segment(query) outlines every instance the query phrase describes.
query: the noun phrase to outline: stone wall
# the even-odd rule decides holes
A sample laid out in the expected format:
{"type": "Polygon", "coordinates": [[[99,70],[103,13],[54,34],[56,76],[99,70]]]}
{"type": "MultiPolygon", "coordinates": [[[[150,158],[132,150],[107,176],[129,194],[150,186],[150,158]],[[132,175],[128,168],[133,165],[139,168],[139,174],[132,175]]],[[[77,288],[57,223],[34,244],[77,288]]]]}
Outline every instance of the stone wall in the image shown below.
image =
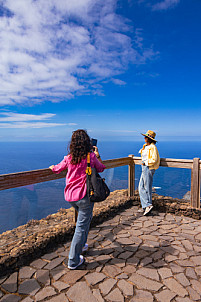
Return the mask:
{"type": "MultiPolygon", "coordinates": [[[[73,234],[75,225],[74,220],[74,209],[63,209],[58,212],[38,221],[39,220],[33,220],[26,224],[15,229],[5,232],[0,235],[0,276],[6,274],[10,271],[13,271],[20,266],[25,265],[44,254],[48,251],[49,252],[56,246],[71,239],[73,234]]],[[[141,205],[137,191],[134,197],[130,199],[127,194],[127,190],[118,190],[111,193],[107,200],[103,202],[95,204],[92,225],[95,225],[115,216],[119,212],[134,205],[141,205]]],[[[189,203],[183,200],[175,199],[154,194],[153,199],[153,203],[156,210],[163,212],[169,212],[178,215],[182,215],[189,216],[196,219],[201,219],[201,209],[191,209],[189,203]]]]}

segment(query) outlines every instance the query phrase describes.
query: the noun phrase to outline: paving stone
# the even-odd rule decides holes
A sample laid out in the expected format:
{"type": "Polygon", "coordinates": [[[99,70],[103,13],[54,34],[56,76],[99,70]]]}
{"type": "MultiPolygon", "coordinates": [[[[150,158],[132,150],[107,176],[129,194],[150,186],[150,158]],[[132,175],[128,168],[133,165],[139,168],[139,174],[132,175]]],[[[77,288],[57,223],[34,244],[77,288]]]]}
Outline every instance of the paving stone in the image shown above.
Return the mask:
{"type": "Polygon", "coordinates": [[[187,259],[190,257],[185,253],[180,253],[179,256],[179,260],[182,260],[187,259]]]}
{"type": "Polygon", "coordinates": [[[172,263],[171,262],[170,267],[173,273],[177,273],[184,272],[185,271],[185,267],[182,267],[174,263],[172,263]]]}
{"type": "Polygon", "coordinates": [[[195,271],[198,276],[201,276],[201,266],[198,267],[197,268],[196,266],[195,271]]]}
{"type": "Polygon", "coordinates": [[[156,241],[159,239],[155,236],[149,235],[142,235],[141,238],[146,241],[146,240],[151,241],[156,241]]]}
{"type": "Polygon", "coordinates": [[[153,226],[153,222],[149,221],[145,221],[144,223],[144,227],[147,227],[145,228],[152,226],[153,226]]]}
{"type": "Polygon", "coordinates": [[[50,271],[50,274],[55,281],[59,280],[62,276],[68,272],[68,271],[65,267],[61,266],[58,267],[50,271]]]}
{"type": "Polygon", "coordinates": [[[194,244],[193,247],[196,252],[201,252],[201,246],[198,246],[194,244]]]}
{"type": "Polygon", "coordinates": [[[192,302],[192,300],[187,297],[185,298],[178,297],[174,300],[177,302],[192,302]]]}
{"type": "Polygon", "coordinates": [[[130,258],[133,254],[133,252],[125,251],[127,252],[122,253],[117,257],[121,259],[126,259],[130,258]]]}
{"type": "Polygon", "coordinates": [[[59,252],[59,256],[68,257],[69,253],[69,251],[64,251],[60,253],[59,252]]]}
{"type": "Polygon", "coordinates": [[[56,292],[54,288],[50,286],[48,286],[44,288],[35,295],[35,300],[37,301],[41,301],[45,299],[53,296],[56,295],[56,292]]]}
{"type": "Polygon", "coordinates": [[[40,259],[51,260],[58,257],[58,254],[55,252],[51,253],[50,253],[43,255],[45,256],[40,257],[42,258],[40,259]]]}
{"type": "Polygon", "coordinates": [[[166,254],[164,258],[166,262],[170,262],[174,261],[178,259],[178,256],[175,256],[170,254],[166,254]]]}
{"type": "Polygon", "coordinates": [[[34,300],[32,298],[28,297],[24,299],[23,302],[34,302],[34,300]]]}
{"type": "Polygon", "coordinates": [[[153,279],[159,281],[159,276],[157,270],[152,269],[148,268],[141,268],[137,270],[137,274],[139,274],[151,279],[153,279]]]}
{"type": "Polygon", "coordinates": [[[21,283],[18,290],[19,294],[31,295],[35,295],[40,289],[40,285],[38,283],[35,279],[29,279],[31,280],[26,280],[21,283]]]}
{"type": "Polygon", "coordinates": [[[124,251],[125,250],[135,253],[133,252],[136,252],[138,248],[138,245],[134,244],[136,245],[129,245],[124,247],[124,251]]]}
{"type": "Polygon", "coordinates": [[[100,265],[102,266],[98,266],[96,269],[96,273],[97,271],[98,273],[102,271],[103,267],[103,265],[100,265]]]}
{"type": "Polygon", "coordinates": [[[44,269],[51,270],[58,266],[64,261],[65,257],[59,257],[53,260],[44,267],[44,269]]]}
{"type": "Polygon", "coordinates": [[[140,248],[141,249],[148,252],[149,256],[152,252],[153,253],[155,252],[159,249],[157,248],[145,245],[141,245],[140,248]]]}
{"type": "Polygon", "coordinates": [[[150,257],[145,257],[145,258],[141,260],[140,265],[141,266],[145,266],[153,262],[152,258],[150,257]]]}
{"type": "Polygon", "coordinates": [[[187,268],[186,271],[186,276],[191,279],[197,279],[197,277],[195,273],[195,270],[192,268],[187,268]]]}
{"type": "Polygon", "coordinates": [[[133,285],[131,285],[131,284],[124,280],[120,280],[117,285],[118,285],[119,288],[122,292],[124,296],[124,297],[133,296],[133,285]]]}
{"type": "Polygon", "coordinates": [[[122,245],[131,245],[135,243],[136,242],[133,238],[129,237],[131,238],[117,238],[117,242],[121,244],[122,245]]]}
{"type": "Polygon", "coordinates": [[[164,279],[163,282],[170,290],[171,291],[177,294],[182,297],[184,297],[188,294],[184,287],[180,284],[173,278],[169,278],[171,279],[164,279]]]}
{"type": "Polygon", "coordinates": [[[100,284],[99,285],[99,290],[100,288],[102,295],[103,293],[103,296],[107,295],[112,289],[113,287],[117,282],[116,280],[112,279],[108,279],[106,280],[100,284]]]}
{"type": "Polygon", "coordinates": [[[105,240],[107,241],[102,241],[101,246],[104,247],[105,247],[111,244],[111,241],[109,240],[105,240]]]}
{"type": "Polygon", "coordinates": [[[61,281],[57,281],[52,284],[52,285],[60,292],[65,289],[69,288],[70,286],[70,285],[61,281]]]}
{"type": "Polygon", "coordinates": [[[0,278],[0,284],[1,284],[6,280],[8,276],[6,277],[4,277],[0,278]]]}
{"type": "Polygon", "coordinates": [[[0,301],[1,302],[17,302],[21,300],[21,297],[14,295],[8,294],[10,295],[5,295],[0,301]]]}
{"type": "Polygon", "coordinates": [[[50,278],[49,271],[47,270],[38,270],[36,273],[35,279],[36,277],[37,281],[45,285],[50,285],[50,278]]]}
{"type": "Polygon", "coordinates": [[[63,252],[64,250],[65,252],[65,248],[62,246],[58,248],[57,248],[56,252],[59,253],[63,252]]]}
{"type": "Polygon", "coordinates": [[[68,290],[67,295],[67,296],[71,301],[76,302],[93,302],[97,302],[96,298],[95,297],[92,293],[90,289],[86,283],[87,282],[78,282],[75,284],[68,290]]]}
{"type": "Polygon", "coordinates": [[[162,284],[156,281],[151,280],[140,275],[134,272],[128,280],[138,287],[144,289],[146,289],[154,291],[158,291],[162,286],[162,284]]]}
{"type": "Polygon", "coordinates": [[[178,265],[184,267],[194,267],[194,263],[192,261],[186,260],[177,260],[178,265]]]}
{"type": "Polygon", "coordinates": [[[100,264],[98,264],[98,263],[94,261],[95,262],[88,263],[88,262],[84,265],[86,265],[86,269],[89,271],[90,271],[100,266],[100,264]]]}
{"type": "Polygon", "coordinates": [[[87,275],[85,277],[86,280],[89,285],[94,285],[102,281],[106,278],[105,274],[96,272],[92,273],[90,273],[87,275]]]}
{"type": "Polygon", "coordinates": [[[157,294],[155,294],[155,296],[157,300],[157,301],[162,302],[170,302],[176,295],[175,293],[171,292],[172,291],[165,289],[167,290],[164,290],[157,294]]]}
{"type": "Polygon", "coordinates": [[[191,283],[194,290],[198,292],[198,294],[200,294],[201,296],[201,282],[196,280],[191,280],[191,283]]]}
{"type": "Polygon", "coordinates": [[[168,246],[164,247],[162,246],[161,248],[164,252],[175,256],[179,254],[179,251],[172,247],[173,246],[168,246]]]}
{"type": "Polygon", "coordinates": [[[63,293],[61,294],[57,295],[59,296],[54,297],[47,301],[50,302],[68,302],[69,301],[65,294],[63,293]]]}
{"type": "Polygon", "coordinates": [[[158,268],[166,266],[166,262],[162,260],[159,260],[159,261],[152,263],[152,266],[156,268],[158,268]]]}
{"type": "Polygon", "coordinates": [[[102,263],[100,264],[104,264],[107,263],[110,259],[111,261],[111,256],[109,255],[101,255],[97,257],[96,256],[96,261],[102,263]]]}
{"type": "Polygon", "coordinates": [[[2,286],[2,288],[11,293],[15,293],[17,290],[17,283],[18,273],[16,272],[11,275],[10,276],[1,286],[2,286]]]}
{"type": "Polygon", "coordinates": [[[158,268],[158,273],[159,273],[162,279],[163,279],[167,278],[172,277],[172,271],[168,268],[160,268],[159,270],[158,268]]]}
{"type": "Polygon", "coordinates": [[[189,250],[193,250],[193,246],[189,240],[183,240],[181,241],[183,245],[185,248],[185,249],[189,250]]]}
{"type": "Polygon", "coordinates": [[[195,257],[191,257],[190,260],[194,262],[193,263],[196,265],[194,266],[200,266],[201,264],[201,256],[193,256],[195,257]]]}
{"type": "Polygon", "coordinates": [[[85,275],[89,272],[88,271],[82,270],[70,270],[72,271],[68,271],[61,279],[61,281],[62,281],[68,284],[73,284],[83,277],[85,275]]]}
{"type": "Polygon", "coordinates": [[[27,279],[31,278],[36,271],[37,270],[30,267],[26,266],[22,268],[19,270],[19,278],[22,279],[27,279]]]}
{"type": "Polygon", "coordinates": [[[103,270],[103,274],[104,273],[108,276],[112,278],[113,278],[123,272],[122,271],[119,267],[118,267],[114,265],[106,265],[103,270]]]}
{"type": "Polygon", "coordinates": [[[135,266],[139,263],[139,259],[137,257],[133,256],[134,257],[129,258],[126,263],[129,264],[135,265],[135,266]]]}
{"type": "Polygon", "coordinates": [[[188,279],[186,277],[184,273],[178,273],[180,274],[176,274],[175,277],[181,284],[182,285],[185,287],[189,285],[190,285],[190,283],[188,279]]]}
{"type": "Polygon", "coordinates": [[[110,265],[115,265],[121,268],[125,267],[126,263],[126,261],[122,259],[114,258],[110,261],[110,265]]]}
{"type": "Polygon", "coordinates": [[[198,292],[194,290],[191,286],[190,286],[186,287],[186,288],[189,294],[191,299],[197,301],[195,300],[199,300],[199,302],[201,297],[199,293],[198,295],[198,292]]]}
{"type": "Polygon", "coordinates": [[[131,265],[126,265],[126,266],[123,270],[124,272],[129,274],[132,273],[136,272],[136,270],[135,266],[131,265]]]}
{"type": "Polygon", "coordinates": [[[38,259],[34,261],[29,265],[37,269],[42,269],[47,263],[47,261],[40,259],[38,259]]]}
{"type": "Polygon", "coordinates": [[[130,301],[131,302],[153,302],[153,297],[151,293],[146,291],[140,290],[136,290],[134,296],[130,301]]]}
{"type": "Polygon", "coordinates": [[[115,278],[118,279],[128,279],[128,275],[125,273],[123,273],[119,275],[115,278]]]}
{"type": "Polygon", "coordinates": [[[104,300],[101,295],[99,289],[93,289],[93,294],[97,301],[100,302],[104,302],[104,300]]]}
{"type": "Polygon", "coordinates": [[[113,301],[116,302],[124,302],[124,298],[119,289],[117,288],[113,290],[110,294],[105,297],[106,300],[113,302],[113,301]]]}
{"type": "Polygon", "coordinates": [[[162,259],[165,252],[161,250],[160,250],[156,252],[151,255],[151,258],[155,260],[157,260],[162,259]]]}

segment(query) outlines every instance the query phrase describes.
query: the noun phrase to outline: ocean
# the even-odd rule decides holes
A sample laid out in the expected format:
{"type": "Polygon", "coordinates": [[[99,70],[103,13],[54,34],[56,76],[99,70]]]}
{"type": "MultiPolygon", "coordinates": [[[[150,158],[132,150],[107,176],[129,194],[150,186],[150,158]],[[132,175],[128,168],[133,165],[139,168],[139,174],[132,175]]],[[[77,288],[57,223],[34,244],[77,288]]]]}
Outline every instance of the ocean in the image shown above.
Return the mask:
{"type": "MultiPolygon", "coordinates": [[[[60,208],[68,208],[69,204],[64,200],[63,193],[65,183],[65,179],[61,179],[3,191],[0,191],[0,233],[26,223],[31,219],[40,219],[45,217],[50,214],[57,212],[60,208]]],[[[0,144],[0,157],[1,161],[0,170],[0,174],[5,174],[17,172],[34,170],[46,168],[53,164],[59,163],[67,152],[67,142],[4,142],[0,144]]],[[[182,169],[161,167],[155,172],[153,185],[157,194],[178,198],[182,198],[190,190],[191,178],[191,171],[188,169],[182,169]]],[[[156,144],[161,158],[193,159],[195,157],[201,157],[201,142],[172,142],[160,142],[156,144]]],[[[138,150],[142,147],[143,142],[144,141],[124,142],[98,142],[99,151],[103,160],[129,156],[130,153],[139,156],[138,150]]],[[[106,170],[102,173],[111,190],[122,189],[128,188],[128,166],[106,170]]],[[[136,165],[135,182],[135,188],[137,188],[139,182],[141,171],[141,167],[136,165]]]]}

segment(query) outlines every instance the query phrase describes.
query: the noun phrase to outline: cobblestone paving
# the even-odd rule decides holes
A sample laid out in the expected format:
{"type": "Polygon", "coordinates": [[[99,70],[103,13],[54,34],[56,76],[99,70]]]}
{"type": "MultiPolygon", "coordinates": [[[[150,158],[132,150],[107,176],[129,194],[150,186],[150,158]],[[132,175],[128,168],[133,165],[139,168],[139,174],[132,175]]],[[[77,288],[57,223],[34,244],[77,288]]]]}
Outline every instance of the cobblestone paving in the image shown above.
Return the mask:
{"type": "Polygon", "coordinates": [[[29,266],[21,268],[16,272],[0,280],[0,302],[16,302],[20,301],[27,302],[39,301],[62,302],[70,301],[77,302],[101,302],[105,301],[132,302],[151,302],[155,301],[166,302],[180,302],[201,301],[201,221],[189,218],[154,212],[149,216],[145,217],[137,212],[138,208],[135,206],[126,210],[119,215],[97,226],[90,230],[88,241],[90,247],[89,251],[85,254],[86,262],[79,270],[70,271],[67,267],[67,257],[70,243],[66,243],[55,250],[32,262],[29,266]]]}

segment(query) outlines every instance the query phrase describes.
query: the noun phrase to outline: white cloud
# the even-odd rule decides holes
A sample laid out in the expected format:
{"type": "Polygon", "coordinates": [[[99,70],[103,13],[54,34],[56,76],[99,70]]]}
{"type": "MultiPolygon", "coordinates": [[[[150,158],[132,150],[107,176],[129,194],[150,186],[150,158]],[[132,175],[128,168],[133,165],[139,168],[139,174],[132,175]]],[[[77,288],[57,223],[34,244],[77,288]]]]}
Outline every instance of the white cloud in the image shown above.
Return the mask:
{"type": "Polygon", "coordinates": [[[49,122],[48,120],[54,117],[56,115],[51,113],[46,113],[37,115],[29,114],[22,114],[10,112],[1,112],[0,110],[0,128],[45,128],[49,127],[66,126],[74,126],[78,124],[74,123],[64,123],[66,124],[49,122]]]}
{"type": "Polygon", "coordinates": [[[2,115],[5,117],[0,117],[0,122],[17,122],[32,121],[45,120],[50,118],[56,115],[54,114],[47,113],[38,115],[28,114],[22,114],[10,112],[2,112],[0,115],[2,115]]]}
{"type": "Polygon", "coordinates": [[[153,5],[152,8],[154,10],[166,10],[170,8],[172,8],[180,2],[180,0],[166,0],[159,2],[153,5]]]}
{"type": "Polygon", "coordinates": [[[64,126],[67,124],[52,123],[36,122],[32,123],[22,122],[17,122],[15,123],[0,123],[0,128],[11,128],[15,129],[20,128],[32,128],[30,129],[37,128],[46,128],[60,126],[64,126]]]}
{"type": "Polygon", "coordinates": [[[122,86],[126,85],[126,82],[119,79],[113,78],[111,80],[114,84],[122,86]]]}
{"type": "MultiPolygon", "coordinates": [[[[150,8],[154,11],[161,11],[166,10],[172,8],[174,8],[178,3],[179,5],[180,0],[164,0],[158,1],[156,4],[156,0],[136,0],[138,4],[143,4],[150,8]]],[[[130,2],[130,6],[132,4],[132,0],[127,0],[130,2]]]]}
{"type": "Polygon", "coordinates": [[[11,105],[25,103],[39,103],[45,101],[57,102],[71,98],[75,95],[92,94],[104,95],[101,83],[124,72],[130,63],[135,64],[143,64],[150,60],[154,59],[156,54],[152,47],[144,48],[143,44],[142,31],[133,33],[128,21],[115,12],[117,0],[75,0],[16,0],[5,0],[0,2],[1,15],[0,20],[0,105],[11,105]],[[99,84],[101,88],[95,88],[94,84],[99,84]]]}

